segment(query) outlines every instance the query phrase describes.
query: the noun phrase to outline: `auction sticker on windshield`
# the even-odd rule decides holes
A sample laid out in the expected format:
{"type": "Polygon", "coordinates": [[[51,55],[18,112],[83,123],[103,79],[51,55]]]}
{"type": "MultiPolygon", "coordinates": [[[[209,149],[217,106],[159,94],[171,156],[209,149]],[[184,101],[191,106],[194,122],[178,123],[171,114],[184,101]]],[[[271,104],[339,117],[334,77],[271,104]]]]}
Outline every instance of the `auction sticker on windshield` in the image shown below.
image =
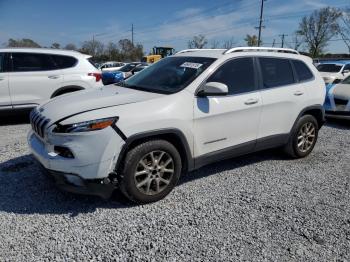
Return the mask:
{"type": "Polygon", "coordinates": [[[196,63],[188,62],[184,62],[180,67],[190,68],[194,69],[198,69],[204,64],[196,63]]]}

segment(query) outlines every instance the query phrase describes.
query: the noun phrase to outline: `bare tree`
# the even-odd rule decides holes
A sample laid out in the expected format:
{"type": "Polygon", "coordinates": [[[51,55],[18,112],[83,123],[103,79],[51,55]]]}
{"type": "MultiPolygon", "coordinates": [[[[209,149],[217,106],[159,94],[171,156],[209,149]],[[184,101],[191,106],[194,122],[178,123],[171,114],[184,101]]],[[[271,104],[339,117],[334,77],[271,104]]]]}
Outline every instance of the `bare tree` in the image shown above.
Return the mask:
{"type": "Polygon", "coordinates": [[[114,42],[109,42],[106,47],[105,50],[105,55],[107,56],[109,60],[120,60],[118,59],[119,57],[119,52],[120,54],[117,44],[113,43],[114,42]]]}
{"type": "Polygon", "coordinates": [[[68,43],[64,48],[64,49],[69,50],[77,50],[77,49],[76,45],[72,43],[68,43]]]}
{"type": "Polygon", "coordinates": [[[297,50],[301,49],[302,45],[304,44],[303,41],[303,40],[300,34],[297,33],[299,32],[294,32],[292,36],[291,37],[292,41],[288,44],[289,47],[294,49],[297,50]]]}
{"type": "Polygon", "coordinates": [[[320,55],[324,50],[324,48],[328,45],[329,41],[335,35],[339,32],[339,27],[337,21],[341,14],[338,10],[330,7],[326,7],[319,10],[314,11],[310,16],[305,16],[302,20],[299,25],[298,33],[306,44],[312,57],[316,57],[320,55]]]}
{"type": "Polygon", "coordinates": [[[340,18],[339,29],[339,33],[341,36],[344,42],[348,48],[350,54],[350,8],[342,12],[342,16],[340,18]]]}
{"type": "Polygon", "coordinates": [[[88,41],[84,41],[82,45],[81,51],[84,53],[86,53],[93,56],[98,56],[102,55],[104,50],[104,46],[100,41],[94,40],[90,40],[88,41]]]}
{"type": "Polygon", "coordinates": [[[232,37],[229,39],[224,41],[223,46],[224,49],[228,49],[233,48],[237,44],[234,38],[232,37]]]}
{"type": "MultiPolygon", "coordinates": [[[[251,35],[247,34],[245,39],[244,39],[246,42],[248,46],[258,46],[258,37],[255,35],[251,35]]],[[[262,41],[260,41],[260,45],[262,45],[262,41]]]]}
{"type": "Polygon", "coordinates": [[[193,39],[188,41],[188,48],[195,48],[200,49],[204,48],[207,44],[208,42],[205,36],[203,35],[197,35],[199,36],[194,36],[193,39]]]}
{"type": "Polygon", "coordinates": [[[56,49],[60,49],[60,44],[56,42],[54,42],[51,46],[51,48],[56,49]]]}
{"type": "Polygon", "coordinates": [[[215,39],[213,39],[210,43],[211,48],[214,49],[218,48],[220,44],[220,41],[219,41],[215,39]]]}

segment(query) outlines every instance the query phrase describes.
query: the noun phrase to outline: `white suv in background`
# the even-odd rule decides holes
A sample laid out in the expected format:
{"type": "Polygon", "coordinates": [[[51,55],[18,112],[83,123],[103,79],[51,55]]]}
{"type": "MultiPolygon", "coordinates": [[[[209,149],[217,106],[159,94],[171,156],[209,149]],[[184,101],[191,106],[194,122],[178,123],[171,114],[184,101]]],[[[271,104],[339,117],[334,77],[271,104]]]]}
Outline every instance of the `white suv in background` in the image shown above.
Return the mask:
{"type": "Polygon", "coordinates": [[[309,57],[300,55],[297,51],[289,49],[265,48],[235,48],[228,50],[217,49],[203,50],[184,50],[173,56],[165,58],[123,82],[94,90],[89,90],[56,98],[33,110],[31,114],[32,129],[28,135],[28,143],[33,154],[55,179],[60,187],[68,191],[108,197],[117,186],[129,199],[138,203],[146,203],[158,200],[166,196],[175,186],[181,174],[216,161],[269,148],[283,147],[288,154],[295,158],[305,157],[311,152],[316,142],[319,128],[324,124],[324,111],[325,87],[322,79],[309,57]]]}
{"type": "Polygon", "coordinates": [[[324,80],[326,84],[335,84],[339,83],[344,79],[350,76],[350,61],[345,61],[323,62],[316,66],[318,67],[317,68],[324,80]]]}
{"type": "Polygon", "coordinates": [[[102,86],[101,73],[89,60],[91,56],[72,51],[38,48],[8,48],[4,49],[0,49],[0,110],[5,109],[19,109],[32,108],[51,98],[70,92],[102,86]]]}

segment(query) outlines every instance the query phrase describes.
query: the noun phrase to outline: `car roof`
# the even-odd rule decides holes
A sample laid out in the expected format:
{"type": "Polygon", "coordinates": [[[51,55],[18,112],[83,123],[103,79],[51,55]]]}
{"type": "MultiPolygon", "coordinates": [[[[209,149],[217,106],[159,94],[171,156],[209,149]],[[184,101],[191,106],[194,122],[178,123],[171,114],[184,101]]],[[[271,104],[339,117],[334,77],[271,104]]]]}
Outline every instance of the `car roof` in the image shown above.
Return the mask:
{"type": "Polygon", "coordinates": [[[58,49],[46,48],[14,48],[10,47],[12,48],[0,48],[0,52],[28,52],[35,53],[52,54],[65,55],[69,55],[73,56],[78,57],[78,56],[87,58],[92,56],[84,54],[77,51],[71,50],[58,49]]]}
{"type": "Polygon", "coordinates": [[[229,49],[189,49],[181,51],[175,54],[175,56],[186,56],[199,57],[220,58],[228,56],[226,55],[240,54],[245,55],[264,56],[268,55],[269,56],[283,57],[294,58],[303,58],[312,61],[312,59],[301,54],[297,51],[292,49],[284,48],[257,47],[236,47],[229,49]]]}

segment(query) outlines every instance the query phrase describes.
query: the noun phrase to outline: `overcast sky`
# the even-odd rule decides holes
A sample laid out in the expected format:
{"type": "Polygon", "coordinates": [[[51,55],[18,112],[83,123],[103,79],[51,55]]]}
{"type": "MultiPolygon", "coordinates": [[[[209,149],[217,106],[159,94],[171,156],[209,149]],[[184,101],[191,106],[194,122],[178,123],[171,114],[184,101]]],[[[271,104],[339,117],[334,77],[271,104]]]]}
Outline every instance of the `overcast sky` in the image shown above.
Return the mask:
{"type": "MultiPolygon", "coordinates": [[[[93,35],[102,42],[117,41],[122,38],[131,38],[131,24],[134,23],[135,41],[144,45],[145,51],[149,51],[151,47],[157,45],[172,46],[179,50],[187,47],[187,42],[193,35],[204,34],[210,42],[214,39],[222,41],[233,38],[238,45],[244,45],[244,38],[246,34],[256,34],[260,7],[260,0],[218,0],[214,1],[202,0],[184,0],[180,1],[154,0],[113,1],[109,0],[100,1],[84,0],[59,0],[55,1],[41,0],[22,1],[18,0],[0,0],[0,45],[6,43],[9,38],[30,38],[44,46],[50,46],[54,41],[64,45],[70,42],[80,46],[83,41],[92,39],[93,35]]],[[[287,34],[286,40],[287,44],[292,41],[291,37],[303,16],[310,14],[313,10],[328,6],[332,6],[341,8],[350,7],[350,0],[266,0],[264,14],[264,28],[262,34],[262,38],[265,45],[270,46],[275,39],[276,45],[280,45],[280,34],[287,34]]],[[[336,37],[327,48],[327,51],[337,53],[346,52],[346,45],[336,37]]]]}

